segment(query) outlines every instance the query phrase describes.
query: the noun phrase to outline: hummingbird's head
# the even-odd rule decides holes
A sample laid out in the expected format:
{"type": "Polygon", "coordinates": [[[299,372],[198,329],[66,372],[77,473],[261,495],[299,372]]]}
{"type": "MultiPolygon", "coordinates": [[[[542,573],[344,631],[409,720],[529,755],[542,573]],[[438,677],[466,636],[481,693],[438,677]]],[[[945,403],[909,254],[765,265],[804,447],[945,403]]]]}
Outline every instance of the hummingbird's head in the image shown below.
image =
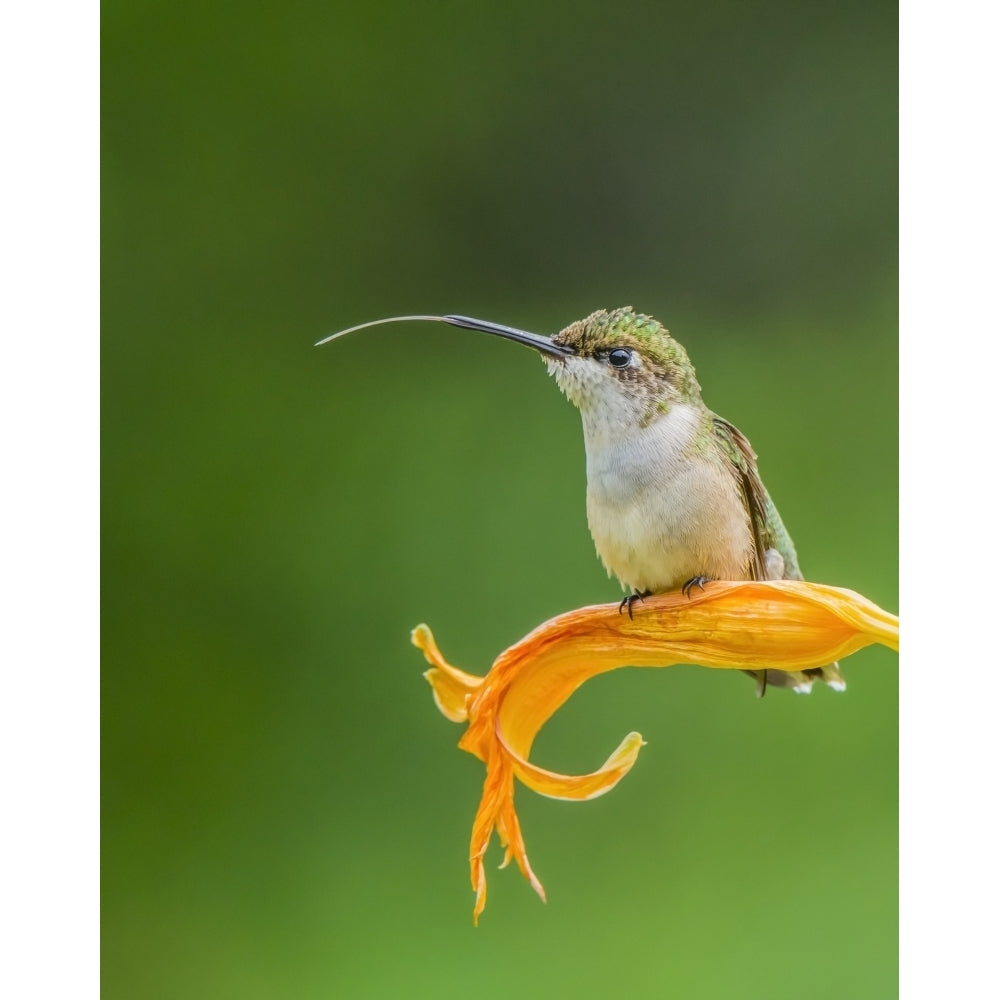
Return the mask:
{"type": "Polygon", "coordinates": [[[580,410],[586,427],[627,428],[647,425],[677,405],[693,402],[700,397],[700,388],[684,348],[652,317],[634,312],[630,306],[609,311],[599,310],[550,337],[483,320],[457,315],[420,315],[395,317],[367,322],[338,332],[318,341],[320,345],[359,330],[388,323],[431,320],[494,335],[530,346],[540,353],[565,394],[580,410]]]}
{"type": "Polygon", "coordinates": [[[581,411],[585,418],[600,411],[609,422],[646,425],[677,404],[690,402],[701,394],[694,370],[684,349],[659,322],[649,316],[634,312],[630,306],[609,311],[599,310],[567,327],[552,338],[552,343],[568,351],[564,356],[544,356],[550,371],[565,394],[581,411]]]}

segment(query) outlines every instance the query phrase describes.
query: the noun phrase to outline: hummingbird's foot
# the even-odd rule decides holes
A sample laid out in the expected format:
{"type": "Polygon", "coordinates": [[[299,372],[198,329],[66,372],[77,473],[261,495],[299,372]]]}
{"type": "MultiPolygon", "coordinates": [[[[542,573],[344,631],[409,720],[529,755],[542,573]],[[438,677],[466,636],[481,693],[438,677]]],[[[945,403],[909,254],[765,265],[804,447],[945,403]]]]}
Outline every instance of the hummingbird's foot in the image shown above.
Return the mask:
{"type": "Polygon", "coordinates": [[[619,615],[627,607],[629,618],[633,620],[633,605],[636,600],[644,601],[645,597],[650,596],[652,591],[648,590],[641,592],[637,591],[623,598],[619,607],[619,615]]]}
{"type": "Polygon", "coordinates": [[[685,582],[681,589],[684,596],[690,598],[692,589],[697,586],[704,592],[704,584],[708,582],[712,582],[712,578],[700,575],[696,575],[685,582]]]}

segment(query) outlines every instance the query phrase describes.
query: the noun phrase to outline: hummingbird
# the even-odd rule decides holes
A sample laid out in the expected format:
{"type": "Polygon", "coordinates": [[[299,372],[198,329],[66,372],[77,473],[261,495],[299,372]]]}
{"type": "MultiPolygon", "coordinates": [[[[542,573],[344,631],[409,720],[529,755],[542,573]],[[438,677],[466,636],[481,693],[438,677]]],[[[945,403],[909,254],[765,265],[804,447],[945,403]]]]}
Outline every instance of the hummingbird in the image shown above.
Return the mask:
{"type": "MultiPolygon", "coordinates": [[[[748,439],[737,427],[705,406],[693,366],[683,346],[653,317],[625,307],[594,312],[550,337],[461,315],[394,317],[360,324],[322,339],[317,346],[350,333],[388,322],[434,321],[498,336],[536,349],[563,393],[581,414],[586,455],[588,525],[600,560],[627,592],[618,609],[633,615],[633,603],[653,594],[681,590],[686,594],[712,580],[803,580],[794,544],[759,474],[756,455],[748,439]]],[[[807,694],[817,678],[839,691],[846,687],[837,664],[800,671],[748,670],[757,680],[758,697],[771,685],[807,694]]]]}

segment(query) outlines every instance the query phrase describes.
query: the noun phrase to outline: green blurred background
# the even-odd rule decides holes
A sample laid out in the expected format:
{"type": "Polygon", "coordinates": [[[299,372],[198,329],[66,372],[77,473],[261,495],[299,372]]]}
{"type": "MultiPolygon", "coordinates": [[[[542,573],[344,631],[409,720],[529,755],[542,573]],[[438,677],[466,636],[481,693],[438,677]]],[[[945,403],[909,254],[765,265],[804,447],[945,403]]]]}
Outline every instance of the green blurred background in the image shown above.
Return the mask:
{"type": "Polygon", "coordinates": [[[539,736],[534,759],[555,770],[589,771],[634,727],[649,741],[635,769],[613,793],[584,805],[517,796],[530,857],[550,896],[545,906],[491,848],[489,907],[473,930],[466,852],[483,773],[479,762],[454,748],[462,730],[437,714],[408,630],[426,620],[451,661],[481,674],[499,651],[554,613],[621,596],[598,562],[586,527],[580,419],[527,349],[438,325],[385,327],[315,351],[311,343],[334,329],[394,313],[457,311],[550,333],[597,308],[628,304],[659,317],[689,349],[709,404],[748,433],[810,578],[854,588],[889,609],[897,608],[896,5],[889,3],[387,3],[108,2],[102,4],[103,414],[103,988],[106,998],[559,996],[877,998],[896,995],[897,656],[877,647],[847,660],[848,692],[754,697],[750,678],[695,668],[619,671],[588,683],[539,736]]]}

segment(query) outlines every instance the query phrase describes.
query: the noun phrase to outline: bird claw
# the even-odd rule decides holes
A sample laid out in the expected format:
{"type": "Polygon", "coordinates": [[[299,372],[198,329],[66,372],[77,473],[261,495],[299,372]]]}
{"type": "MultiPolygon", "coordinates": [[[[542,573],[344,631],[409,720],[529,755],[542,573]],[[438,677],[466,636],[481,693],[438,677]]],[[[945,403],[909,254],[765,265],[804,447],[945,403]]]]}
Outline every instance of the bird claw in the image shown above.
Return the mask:
{"type": "Polygon", "coordinates": [[[633,605],[636,600],[644,601],[645,597],[650,595],[651,591],[648,590],[641,593],[637,589],[634,593],[627,595],[622,600],[619,606],[619,615],[627,607],[629,618],[633,620],[633,605]]]}
{"type": "Polygon", "coordinates": [[[700,590],[704,591],[704,583],[711,582],[712,578],[700,575],[696,575],[685,582],[681,589],[684,596],[690,598],[691,592],[696,585],[700,590]]]}

